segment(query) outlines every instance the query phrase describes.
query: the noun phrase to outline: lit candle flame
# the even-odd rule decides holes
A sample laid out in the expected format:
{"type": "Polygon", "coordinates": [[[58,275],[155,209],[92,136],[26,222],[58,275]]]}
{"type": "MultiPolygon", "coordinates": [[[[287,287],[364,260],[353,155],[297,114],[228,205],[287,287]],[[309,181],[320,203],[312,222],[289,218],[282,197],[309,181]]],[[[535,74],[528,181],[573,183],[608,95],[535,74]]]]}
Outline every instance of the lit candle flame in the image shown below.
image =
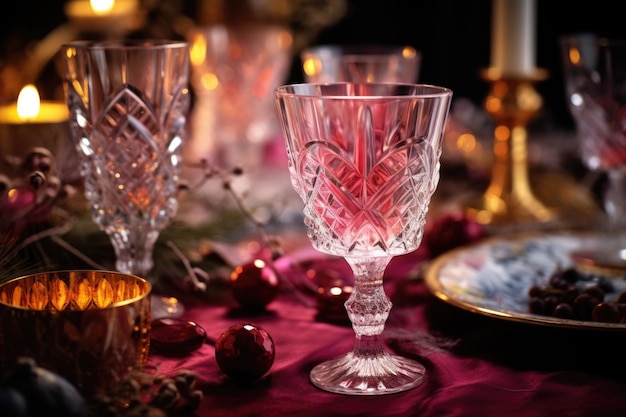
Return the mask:
{"type": "Polygon", "coordinates": [[[115,2],[115,0],[90,0],[90,4],[92,9],[94,13],[100,15],[108,13],[112,10],[115,2]]]}
{"type": "Polygon", "coordinates": [[[22,88],[18,96],[17,103],[17,112],[19,117],[24,120],[31,119],[35,118],[39,113],[40,109],[40,97],[37,89],[34,85],[30,84],[22,88]]]}

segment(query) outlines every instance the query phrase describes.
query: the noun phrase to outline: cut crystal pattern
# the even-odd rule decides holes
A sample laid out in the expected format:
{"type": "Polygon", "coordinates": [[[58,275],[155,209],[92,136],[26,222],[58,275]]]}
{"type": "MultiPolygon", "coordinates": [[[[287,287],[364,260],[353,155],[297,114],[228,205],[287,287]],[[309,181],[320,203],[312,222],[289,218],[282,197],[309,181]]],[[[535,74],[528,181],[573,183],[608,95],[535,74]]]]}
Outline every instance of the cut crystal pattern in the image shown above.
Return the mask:
{"type": "Polygon", "coordinates": [[[95,223],[110,236],[116,255],[116,268],[122,272],[144,275],[150,272],[153,266],[152,251],[160,231],[170,223],[178,208],[177,195],[186,117],[190,104],[188,85],[189,47],[184,43],[152,42],[147,44],[130,42],[130,44],[75,42],[64,46],[64,58],[67,98],[71,127],[81,157],[81,172],[85,181],[85,194],[91,206],[92,217],[95,223]]]}
{"type": "MultiPolygon", "coordinates": [[[[305,204],[306,223],[309,228],[309,236],[317,248],[322,251],[344,256],[357,253],[376,253],[399,254],[416,249],[421,240],[427,205],[434,188],[431,181],[437,181],[438,166],[433,148],[428,142],[420,138],[403,138],[398,130],[393,131],[394,137],[386,138],[371,130],[362,132],[362,136],[368,139],[361,150],[354,144],[354,148],[343,145],[349,141],[342,137],[340,132],[336,132],[333,141],[312,141],[303,148],[297,159],[297,177],[302,183],[299,188],[308,192],[302,194],[305,204]]],[[[368,108],[361,113],[371,114],[368,108]]],[[[371,127],[373,123],[363,123],[371,127]]]]}

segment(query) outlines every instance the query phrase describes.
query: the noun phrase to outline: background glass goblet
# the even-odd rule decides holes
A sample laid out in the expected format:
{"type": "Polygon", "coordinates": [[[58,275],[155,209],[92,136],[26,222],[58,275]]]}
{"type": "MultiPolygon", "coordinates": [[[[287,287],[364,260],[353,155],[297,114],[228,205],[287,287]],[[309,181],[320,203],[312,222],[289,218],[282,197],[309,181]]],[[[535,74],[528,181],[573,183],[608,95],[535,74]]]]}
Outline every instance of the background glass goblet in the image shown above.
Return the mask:
{"type": "Polygon", "coordinates": [[[406,45],[355,44],[353,45],[323,45],[313,46],[303,49],[300,54],[305,81],[311,83],[348,82],[397,82],[413,83],[417,82],[421,61],[421,54],[413,47],[406,45]]]}
{"type": "Polygon", "coordinates": [[[607,215],[608,227],[604,227],[605,238],[602,247],[586,248],[575,254],[576,259],[599,266],[626,268],[626,40],[600,38],[592,34],[573,34],[560,37],[567,104],[575,122],[579,141],[581,159],[588,169],[606,175],[606,183],[603,193],[603,206],[607,215]]]}
{"type": "Polygon", "coordinates": [[[385,350],[381,335],[392,306],[383,288],[383,274],[392,257],[416,250],[421,242],[430,199],[438,184],[442,141],[452,93],[449,89],[433,86],[385,83],[289,84],[276,89],[277,104],[284,132],[292,185],[304,203],[303,211],[309,238],[315,248],[321,252],[345,258],[354,272],[354,290],[345,305],[356,336],[353,350],[345,355],[317,365],[310,373],[311,382],[321,389],[342,394],[367,395],[385,394],[406,390],[422,384],[425,368],[419,362],[389,353],[385,350]]]}
{"type": "Polygon", "coordinates": [[[184,141],[186,116],[190,103],[188,86],[189,50],[186,42],[149,40],[130,40],[119,42],[77,41],[61,46],[61,57],[72,133],[81,158],[81,173],[84,177],[85,192],[94,222],[110,236],[116,257],[116,270],[145,277],[153,267],[153,248],[161,230],[170,223],[178,208],[177,196],[182,147],[184,141]]]}
{"type": "Polygon", "coordinates": [[[291,66],[292,34],[286,27],[272,24],[238,24],[232,23],[191,28],[187,33],[191,56],[191,84],[195,94],[194,107],[192,113],[189,145],[186,150],[186,160],[209,158],[215,159],[218,164],[230,168],[238,166],[253,170],[263,163],[265,147],[274,139],[279,139],[280,129],[274,103],[273,90],[286,80],[291,66]]]}

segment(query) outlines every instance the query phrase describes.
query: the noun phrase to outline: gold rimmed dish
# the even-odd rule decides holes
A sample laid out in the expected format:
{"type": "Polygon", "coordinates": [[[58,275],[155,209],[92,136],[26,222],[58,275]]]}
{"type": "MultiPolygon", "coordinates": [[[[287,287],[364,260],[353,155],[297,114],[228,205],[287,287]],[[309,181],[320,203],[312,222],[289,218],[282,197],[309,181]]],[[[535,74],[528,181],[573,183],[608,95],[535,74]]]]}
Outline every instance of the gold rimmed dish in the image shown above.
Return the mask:
{"type": "MultiPolygon", "coordinates": [[[[528,234],[511,237],[496,237],[487,239],[478,243],[451,251],[435,259],[426,271],[425,282],[428,289],[438,298],[449,304],[474,313],[501,319],[532,324],[582,329],[626,330],[626,323],[611,323],[559,318],[545,315],[533,314],[529,312],[529,289],[534,285],[545,285],[552,274],[558,270],[577,266],[573,254],[583,249],[594,246],[603,237],[585,234],[565,233],[557,234],[528,234]]],[[[613,277],[614,291],[606,295],[606,301],[613,301],[621,292],[626,290],[626,280],[613,277]]]]}

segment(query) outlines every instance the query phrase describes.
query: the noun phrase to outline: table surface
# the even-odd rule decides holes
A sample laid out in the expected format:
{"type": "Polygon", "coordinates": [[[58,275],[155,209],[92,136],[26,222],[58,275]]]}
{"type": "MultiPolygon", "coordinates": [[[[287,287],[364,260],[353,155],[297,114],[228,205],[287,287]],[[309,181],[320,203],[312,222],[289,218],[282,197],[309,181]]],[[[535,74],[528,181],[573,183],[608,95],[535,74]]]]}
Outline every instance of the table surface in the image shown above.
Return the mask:
{"type": "Polygon", "coordinates": [[[206,329],[209,339],[214,340],[231,325],[245,321],[255,323],[268,331],[275,342],[275,362],[265,378],[245,384],[227,377],[216,364],[214,344],[208,343],[185,357],[165,357],[152,353],[148,361],[167,376],[183,369],[196,371],[198,378],[197,386],[205,394],[197,416],[388,416],[623,416],[626,409],[626,333],[622,331],[603,331],[561,328],[504,321],[459,309],[434,297],[419,277],[407,278],[407,271],[425,261],[416,252],[393,261],[386,273],[386,291],[394,305],[383,334],[388,350],[420,361],[426,366],[425,383],[407,392],[378,396],[349,396],[325,392],[312,385],[307,377],[310,369],[319,362],[348,352],[352,348],[354,334],[350,326],[323,322],[316,318],[316,308],[303,304],[289,292],[282,293],[261,313],[252,314],[234,303],[215,305],[190,297],[184,298],[185,310],[183,318],[195,321],[206,329]]]}
{"type": "MultiPolygon", "coordinates": [[[[152,352],[148,362],[161,374],[172,375],[181,370],[192,370],[198,375],[197,388],[203,392],[203,399],[196,413],[196,417],[247,416],[494,416],[500,417],[575,416],[626,416],[626,332],[560,328],[507,321],[466,311],[445,303],[429,292],[420,276],[413,273],[414,268],[428,266],[429,259],[417,252],[394,259],[386,272],[385,288],[394,305],[382,336],[390,351],[421,361],[427,367],[423,385],[405,392],[380,396],[347,396],[322,391],[309,382],[309,372],[316,364],[351,351],[355,334],[349,325],[335,324],[319,320],[315,306],[303,304],[299,298],[285,290],[261,313],[253,313],[239,307],[234,301],[185,293],[163,294],[179,296],[185,307],[183,318],[197,322],[207,331],[209,342],[184,357],[165,357],[152,352]],[[232,325],[251,321],[269,331],[275,343],[275,362],[267,375],[259,381],[246,384],[231,379],[221,371],[216,363],[214,341],[232,325]]],[[[537,190],[566,206],[564,211],[578,224],[589,215],[576,196],[563,182],[545,181],[535,171],[537,190]]],[[[482,190],[484,185],[462,172],[456,176],[466,180],[460,185],[443,180],[437,191],[444,203],[476,189],[482,190]]],[[[272,177],[263,183],[268,187],[255,186],[258,195],[281,202],[275,188],[290,187],[287,175],[283,175],[280,183],[272,177]]],[[[451,207],[447,204],[435,204],[433,210],[443,212],[451,207]]],[[[446,170],[441,179],[450,180],[455,171],[446,170]]],[[[85,250],[95,245],[90,239],[89,244],[79,243],[85,250]]],[[[194,215],[207,211],[205,207],[190,212],[194,215]]],[[[306,240],[305,230],[299,230],[300,240],[306,240]]],[[[211,187],[206,195],[215,198],[211,187]]]]}
{"type": "MultiPolygon", "coordinates": [[[[182,369],[194,370],[198,376],[198,385],[205,397],[197,413],[198,417],[241,416],[504,416],[623,416],[626,409],[626,332],[560,328],[507,321],[462,310],[438,299],[428,291],[421,276],[414,274],[416,268],[427,268],[430,258],[419,251],[394,259],[385,273],[385,289],[394,305],[382,336],[389,351],[421,361],[426,367],[424,384],[406,392],[379,396],[349,396],[325,392],[310,384],[308,372],[317,364],[352,350],[354,335],[352,327],[319,321],[315,306],[304,305],[292,294],[282,293],[269,305],[265,313],[252,315],[235,303],[214,305],[193,298],[184,300],[186,310],[184,318],[197,322],[206,329],[210,339],[214,340],[231,325],[248,321],[265,328],[275,341],[276,356],[272,368],[264,378],[252,384],[242,384],[226,376],[219,368],[215,359],[215,346],[209,343],[184,358],[168,358],[152,354],[149,362],[167,375],[182,369]]],[[[580,200],[572,199],[571,184],[556,181],[552,178],[535,184],[543,199],[550,197],[560,201],[574,224],[589,216],[580,200]]],[[[452,173],[446,172],[438,193],[443,201],[457,199],[462,186],[450,181],[452,173]]],[[[445,212],[448,207],[435,206],[434,211],[445,212]]],[[[473,180],[469,182],[473,188],[481,188],[473,180]]]]}

